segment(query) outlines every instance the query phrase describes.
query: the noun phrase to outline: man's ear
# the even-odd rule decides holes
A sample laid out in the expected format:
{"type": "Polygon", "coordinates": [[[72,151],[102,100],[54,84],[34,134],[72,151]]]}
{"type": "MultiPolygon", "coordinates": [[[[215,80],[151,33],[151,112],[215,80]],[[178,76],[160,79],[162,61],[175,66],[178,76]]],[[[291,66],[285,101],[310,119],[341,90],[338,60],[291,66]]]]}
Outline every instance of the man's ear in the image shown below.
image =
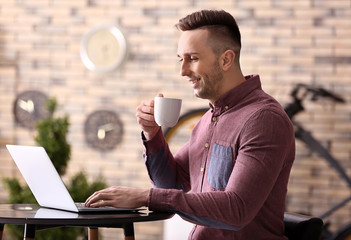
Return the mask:
{"type": "Polygon", "coordinates": [[[230,68],[233,64],[235,60],[236,55],[233,50],[227,49],[229,50],[227,50],[222,54],[221,58],[221,62],[223,71],[226,71],[230,69],[230,68]]]}

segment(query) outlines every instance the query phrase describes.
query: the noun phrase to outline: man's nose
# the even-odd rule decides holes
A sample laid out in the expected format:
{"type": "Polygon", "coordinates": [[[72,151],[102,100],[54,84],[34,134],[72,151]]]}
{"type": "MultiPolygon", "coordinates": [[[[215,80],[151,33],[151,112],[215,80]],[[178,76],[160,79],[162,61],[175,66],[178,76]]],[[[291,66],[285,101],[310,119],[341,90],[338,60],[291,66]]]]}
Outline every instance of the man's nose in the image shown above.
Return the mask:
{"type": "Polygon", "coordinates": [[[190,72],[190,69],[188,65],[184,60],[181,64],[180,69],[180,75],[183,76],[188,76],[190,72]]]}

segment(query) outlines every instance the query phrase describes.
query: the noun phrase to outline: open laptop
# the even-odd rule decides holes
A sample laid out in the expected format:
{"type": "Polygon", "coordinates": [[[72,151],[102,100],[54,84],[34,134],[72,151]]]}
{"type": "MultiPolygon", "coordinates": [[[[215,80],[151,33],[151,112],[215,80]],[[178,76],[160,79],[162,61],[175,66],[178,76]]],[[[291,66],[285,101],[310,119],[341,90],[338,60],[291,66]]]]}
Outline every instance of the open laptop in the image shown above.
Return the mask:
{"type": "Polygon", "coordinates": [[[39,146],[30,146],[6,145],[9,152],[37,201],[40,206],[50,208],[82,213],[101,212],[128,212],[137,211],[143,209],[130,209],[109,207],[93,208],[85,207],[83,203],[75,203],[72,198],[44,148],[39,146]]]}

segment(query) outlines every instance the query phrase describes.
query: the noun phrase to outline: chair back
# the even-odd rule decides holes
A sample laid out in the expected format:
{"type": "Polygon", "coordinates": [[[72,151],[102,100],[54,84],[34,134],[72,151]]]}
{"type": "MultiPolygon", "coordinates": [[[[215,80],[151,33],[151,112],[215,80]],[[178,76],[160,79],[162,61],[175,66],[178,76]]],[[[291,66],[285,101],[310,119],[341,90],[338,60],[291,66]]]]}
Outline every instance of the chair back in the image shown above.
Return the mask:
{"type": "Polygon", "coordinates": [[[285,213],[284,215],[284,219],[285,231],[284,235],[288,237],[289,240],[318,240],[320,239],[323,228],[323,223],[322,219],[315,217],[304,215],[292,213],[285,213]]]}

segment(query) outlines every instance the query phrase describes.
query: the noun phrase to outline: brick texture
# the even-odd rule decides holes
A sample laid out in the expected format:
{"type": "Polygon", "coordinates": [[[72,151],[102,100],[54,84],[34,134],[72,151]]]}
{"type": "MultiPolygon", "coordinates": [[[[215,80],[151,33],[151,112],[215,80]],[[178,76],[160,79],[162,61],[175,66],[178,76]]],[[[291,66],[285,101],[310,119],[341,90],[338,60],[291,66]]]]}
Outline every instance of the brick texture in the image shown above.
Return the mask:
{"type": "MultiPolygon", "coordinates": [[[[199,9],[225,9],[235,16],[241,29],[243,47],[241,57],[242,70],[246,74],[257,73],[261,75],[264,89],[285,105],[292,101],[289,93],[295,84],[299,83],[319,85],[345,98],[346,104],[336,104],[329,101],[305,102],[305,111],[294,119],[305,127],[338,159],[349,175],[351,175],[351,27],[351,0],[299,0],[292,1],[270,0],[255,0],[209,1],[187,0],[170,1],[158,0],[145,1],[139,0],[34,0],[9,0],[0,2],[0,177],[20,176],[4,146],[6,143],[34,145],[35,132],[14,124],[13,106],[16,95],[25,90],[38,90],[57,98],[59,105],[58,115],[68,114],[71,122],[69,141],[72,145],[72,156],[66,178],[83,169],[91,180],[102,173],[109,185],[124,185],[136,187],[151,187],[141,157],[140,131],[135,119],[135,109],[141,100],[154,97],[159,91],[170,97],[183,98],[182,114],[194,108],[207,107],[206,101],[196,99],[187,83],[180,78],[176,54],[178,33],[173,26],[181,17],[199,9]],[[90,28],[103,23],[115,23],[120,27],[128,41],[128,57],[121,67],[109,73],[101,74],[86,69],[81,61],[79,53],[82,37],[90,28]],[[102,109],[115,110],[123,124],[124,134],[121,142],[113,151],[101,152],[89,147],[84,138],[84,121],[91,112],[102,109]]],[[[349,188],[326,162],[297,140],[297,157],[291,175],[288,192],[287,210],[318,215],[350,194],[349,188]]],[[[136,237],[141,240],[162,239],[162,222],[154,224],[136,224],[136,237]]],[[[351,202],[324,220],[331,222],[331,229],[335,230],[351,221],[351,202]]],[[[104,229],[102,239],[115,239],[123,232],[115,229],[104,229]]],[[[4,204],[7,200],[7,192],[0,186],[0,202],[4,204]]]]}

